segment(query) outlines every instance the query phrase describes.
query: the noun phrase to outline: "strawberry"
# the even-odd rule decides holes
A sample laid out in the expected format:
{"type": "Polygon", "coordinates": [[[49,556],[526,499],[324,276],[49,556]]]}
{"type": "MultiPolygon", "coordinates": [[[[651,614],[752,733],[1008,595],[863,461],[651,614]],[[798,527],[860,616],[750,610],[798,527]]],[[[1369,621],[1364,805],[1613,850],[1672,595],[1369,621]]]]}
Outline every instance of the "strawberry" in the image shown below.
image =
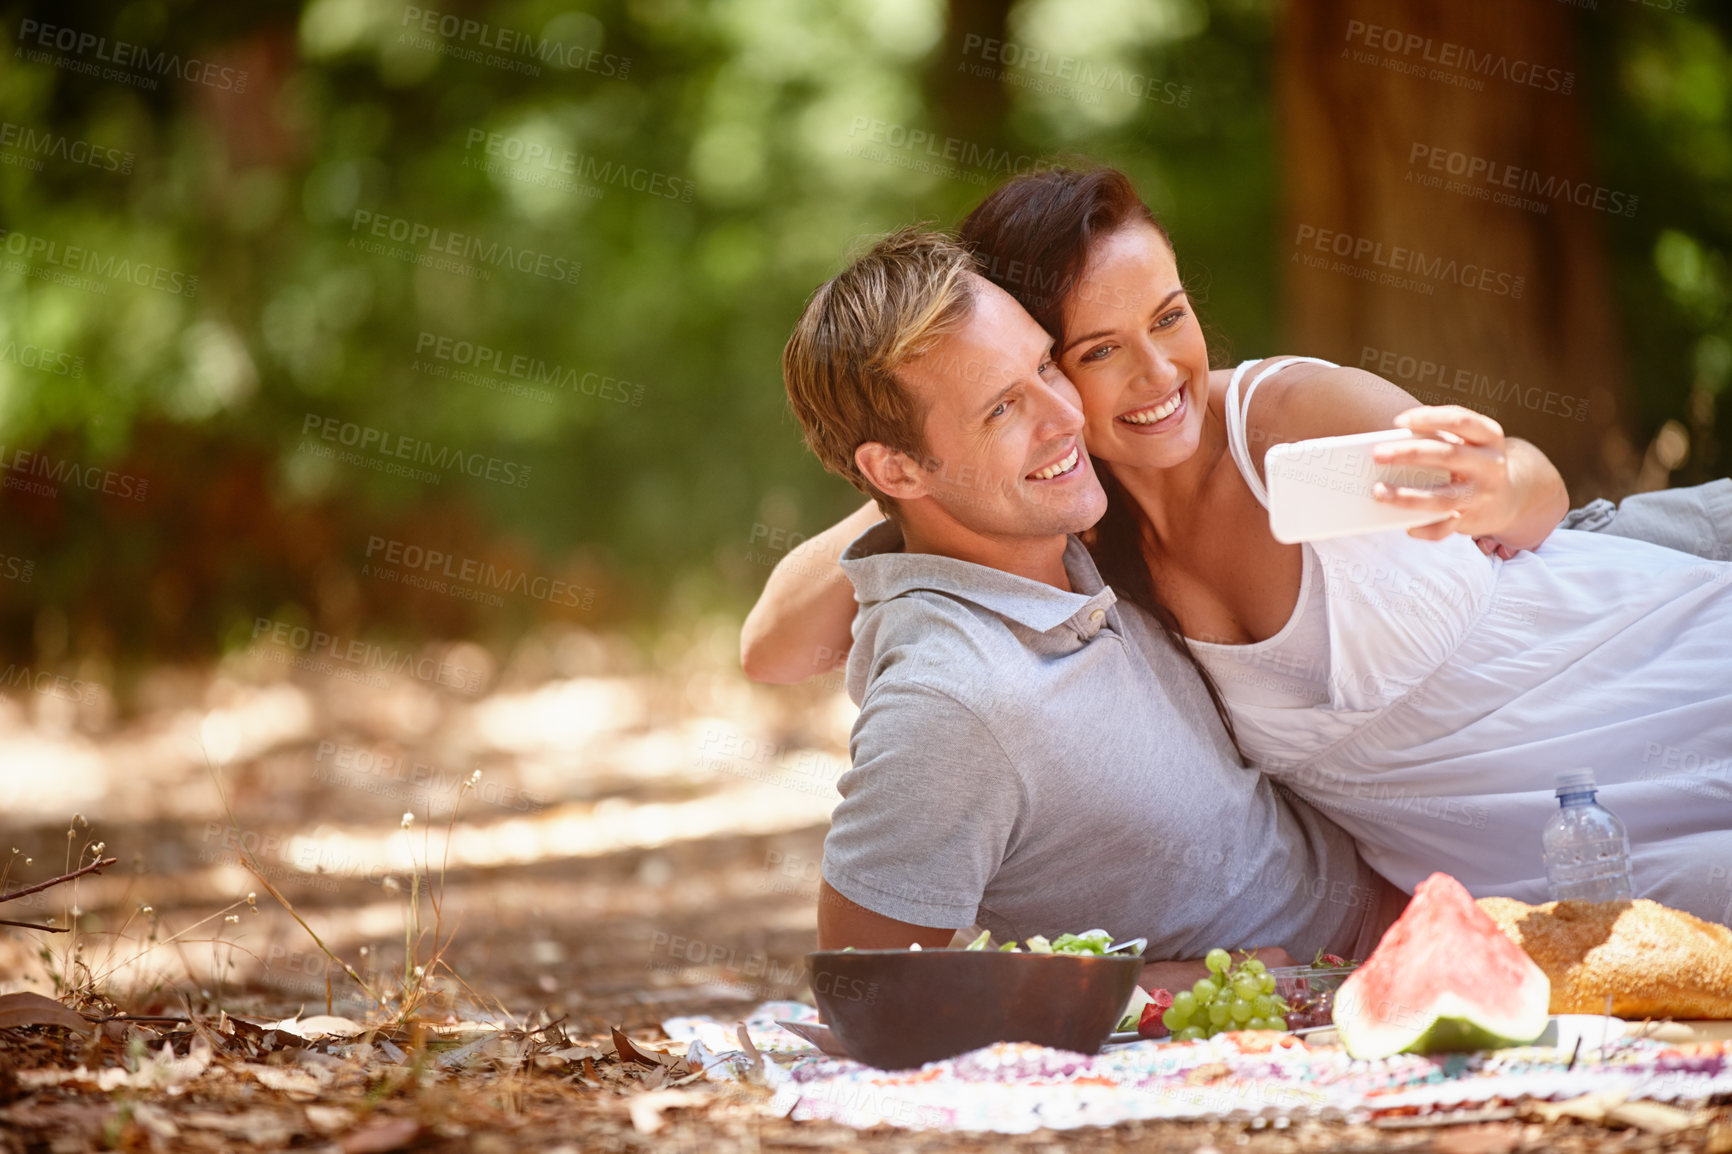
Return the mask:
{"type": "Polygon", "coordinates": [[[1168,1036],[1170,1032],[1162,1020],[1162,1015],[1173,1005],[1173,995],[1164,989],[1153,989],[1148,991],[1151,1001],[1143,1008],[1137,1028],[1138,1035],[1143,1038],[1159,1038],[1168,1036]]]}

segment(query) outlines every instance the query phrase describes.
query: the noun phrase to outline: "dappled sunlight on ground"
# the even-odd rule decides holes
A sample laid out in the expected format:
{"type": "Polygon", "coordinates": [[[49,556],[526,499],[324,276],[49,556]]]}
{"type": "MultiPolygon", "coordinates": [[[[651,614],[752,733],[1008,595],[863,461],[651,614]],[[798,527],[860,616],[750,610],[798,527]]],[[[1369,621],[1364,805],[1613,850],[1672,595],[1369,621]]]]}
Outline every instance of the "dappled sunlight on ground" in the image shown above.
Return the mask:
{"type": "Polygon", "coordinates": [[[66,926],[76,902],[78,937],[0,928],[0,988],[50,989],[50,974],[77,960],[141,1011],[193,1002],[282,1013],[333,1006],[364,1014],[368,999],[270,893],[273,887],[342,962],[368,975],[402,974],[406,927],[418,963],[437,950],[471,988],[519,1013],[550,1006],[581,1019],[650,1021],[675,1005],[798,995],[800,955],[812,948],[817,859],[854,710],[833,683],[788,689],[754,687],[737,672],[731,622],[705,622],[682,648],[664,639],[650,655],[624,639],[571,631],[532,638],[502,664],[470,647],[427,647],[428,661],[485,673],[479,693],[420,677],[297,667],[256,650],[232,656],[211,670],[156,669],[141,682],[126,717],[25,691],[0,704],[0,849],[19,848],[6,889],[59,873],[63,860],[98,839],[119,864],[68,889],[9,904],[14,916],[66,926]]]}

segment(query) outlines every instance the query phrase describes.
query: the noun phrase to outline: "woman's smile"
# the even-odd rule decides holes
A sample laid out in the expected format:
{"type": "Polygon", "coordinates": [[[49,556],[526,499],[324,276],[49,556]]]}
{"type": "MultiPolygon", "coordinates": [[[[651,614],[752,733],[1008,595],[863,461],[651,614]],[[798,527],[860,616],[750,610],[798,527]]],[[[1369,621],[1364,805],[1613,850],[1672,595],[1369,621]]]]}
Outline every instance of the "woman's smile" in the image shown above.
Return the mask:
{"type": "Polygon", "coordinates": [[[1184,292],[1169,243],[1152,224],[1134,221],[1093,240],[1081,281],[1098,289],[1088,300],[1075,293],[1066,304],[1060,366],[1079,391],[1086,420],[1085,442],[1100,461],[1129,468],[1170,468],[1189,460],[1198,450],[1208,407],[1210,374],[1206,344],[1184,292]]]}
{"type": "Polygon", "coordinates": [[[1187,408],[1186,390],[1182,386],[1165,397],[1153,402],[1120,414],[1116,419],[1139,433],[1155,433],[1167,431],[1183,424],[1187,408]]]}

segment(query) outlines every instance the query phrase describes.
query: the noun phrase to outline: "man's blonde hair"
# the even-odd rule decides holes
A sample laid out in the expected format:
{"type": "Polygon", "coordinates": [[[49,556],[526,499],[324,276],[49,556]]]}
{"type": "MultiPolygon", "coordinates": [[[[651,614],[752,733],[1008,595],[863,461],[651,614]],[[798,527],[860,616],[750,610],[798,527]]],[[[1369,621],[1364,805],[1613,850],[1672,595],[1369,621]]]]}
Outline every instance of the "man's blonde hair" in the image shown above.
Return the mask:
{"type": "Polygon", "coordinates": [[[854,459],[858,446],[875,441],[922,461],[925,455],[924,410],[895,375],[899,369],[928,352],[939,339],[962,328],[972,315],[977,260],[947,235],[912,226],[890,234],[813,294],[784,349],[782,364],[785,386],[809,447],[826,467],[874,498],[885,513],[894,516],[894,502],[869,482],[854,459]]]}

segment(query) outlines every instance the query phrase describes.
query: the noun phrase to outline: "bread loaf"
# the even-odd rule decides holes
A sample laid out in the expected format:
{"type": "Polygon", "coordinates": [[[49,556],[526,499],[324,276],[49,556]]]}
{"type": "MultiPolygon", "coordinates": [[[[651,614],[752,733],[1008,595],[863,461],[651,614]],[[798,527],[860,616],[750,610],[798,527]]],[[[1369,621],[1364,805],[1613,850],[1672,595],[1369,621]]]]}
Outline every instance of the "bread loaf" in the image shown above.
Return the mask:
{"type": "Polygon", "coordinates": [[[1477,903],[1538,965],[1551,980],[1551,1013],[1607,1013],[1623,1018],[1732,1019],[1732,930],[1645,899],[1627,903],[1552,902],[1536,906],[1505,898],[1484,898],[1477,903]]]}

